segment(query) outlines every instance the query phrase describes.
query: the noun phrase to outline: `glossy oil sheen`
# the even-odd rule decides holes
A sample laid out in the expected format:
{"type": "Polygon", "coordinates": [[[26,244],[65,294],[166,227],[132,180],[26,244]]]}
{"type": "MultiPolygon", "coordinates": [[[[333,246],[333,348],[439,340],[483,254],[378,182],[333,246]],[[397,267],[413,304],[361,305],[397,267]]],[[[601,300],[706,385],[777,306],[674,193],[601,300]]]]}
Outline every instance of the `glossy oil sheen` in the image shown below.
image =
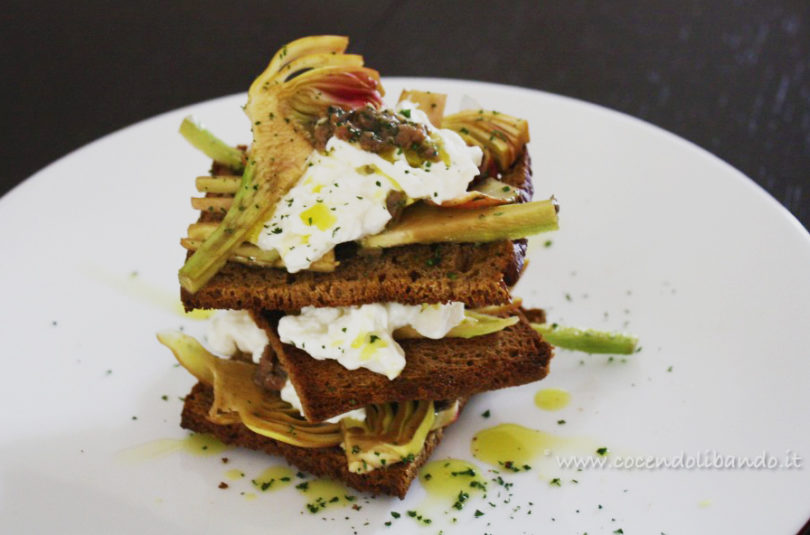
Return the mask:
{"type": "Polygon", "coordinates": [[[534,401],[536,406],[541,409],[549,411],[555,411],[560,410],[568,406],[571,397],[570,393],[565,390],[556,388],[548,388],[540,390],[535,394],[534,401]]]}

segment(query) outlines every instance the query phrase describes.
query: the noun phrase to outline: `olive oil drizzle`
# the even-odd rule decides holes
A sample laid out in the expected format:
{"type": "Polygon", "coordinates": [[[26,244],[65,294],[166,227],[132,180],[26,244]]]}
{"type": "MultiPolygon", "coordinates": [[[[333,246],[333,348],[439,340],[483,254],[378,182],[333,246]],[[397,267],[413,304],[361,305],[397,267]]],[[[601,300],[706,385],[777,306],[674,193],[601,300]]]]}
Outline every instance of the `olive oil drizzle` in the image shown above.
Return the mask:
{"type": "Polygon", "coordinates": [[[482,476],[482,471],[478,466],[467,461],[449,458],[428,463],[420,469],[419,480],[430,497],[436,501],[450,501],[449,505],[454,505],[459,502],[459,496],[476,492],[484,492],[486,488],[486,481],[482,476]]]}
{"type": "Polygon", "coordinates": [[[314,479],[312,480],[306,480],[296,485],[296,489],[307,498],[306,508],[310,513],[314,514],[331,507],[344,507],[353,504],[358,498],[354,495],[340,483],[329,479],[314,479]]]}
{"type": "Polygon", "coordinates": [[[536,406],[541,409],[549,411],[556,411],[564,408],[570,403],[570,394],[566,390],[555,388],[540,389],[535,395],[534,400],[536,406]]]}
{"type": "Polygon", "coordinates": [[[251,480],[252,485],[261,492],[273,492],[279,490],[288,486],[292,483],[294,475],[293,471],[289,468],[285,466],[271,466],[265,470],[255,478],[251,480]]]}
{"type": "Polygon", "coordinates": [[[125,450],[119,454],[119,459],[128,462],[136,462],[160,458],[180,451],[199,456],[212,456],[224,452],[229,447],[210,435],[195,433],[183,439],[159,439],[125,450]]]}
{"type": "MultiPolygon", "coordinates": [[[[582,437],[561,437],[543,431],[532,429],[513,423],[506,423],[481,430],[473,438],[471,444],[472,455],[477,459],[494,467],[515,472],[531,469],[531,464],[546,459],[552,460],[554,455],[592,455],[600,445],[593,440],[582,437]]],[[[554,469],[558,468],[556,462],[551,465],[554,469]]]]}

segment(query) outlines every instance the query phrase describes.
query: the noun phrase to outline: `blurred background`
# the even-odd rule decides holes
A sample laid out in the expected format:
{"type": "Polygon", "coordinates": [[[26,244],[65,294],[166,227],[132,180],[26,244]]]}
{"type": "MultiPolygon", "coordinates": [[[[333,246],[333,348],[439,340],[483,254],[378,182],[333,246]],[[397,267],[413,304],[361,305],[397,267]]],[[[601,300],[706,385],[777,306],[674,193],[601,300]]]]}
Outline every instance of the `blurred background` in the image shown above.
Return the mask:
{"type": "Polygon", "coordinates": [[[148,117],[184,105],[245,90],[280,44],[306,34],[337,33],[352,37],[351,51],[365,55],[366,63],[388,76],[426,76],[482,80],[529,87],[582,99],[633,115],[680,135],[722,158],[756,181],[810,229],[810,4],[807,0],[737,1],[724,0],[594,1],[577,0],[496,2],[392,1],[272,2],[184,2],[20,1],[5,1],[0,29],[2,47],[3,169],[0,173],[0,195],[57,158],[101,136],[148,117]]]}

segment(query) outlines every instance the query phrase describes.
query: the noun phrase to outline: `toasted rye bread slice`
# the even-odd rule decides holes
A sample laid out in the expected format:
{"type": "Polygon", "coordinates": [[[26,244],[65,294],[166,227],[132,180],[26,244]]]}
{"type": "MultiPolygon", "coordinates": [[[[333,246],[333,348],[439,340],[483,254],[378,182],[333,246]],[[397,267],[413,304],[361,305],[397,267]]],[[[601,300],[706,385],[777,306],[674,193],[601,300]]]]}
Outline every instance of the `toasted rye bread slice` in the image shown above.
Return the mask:
{"type": "Polygon", "coordinates": [[[304,351],[280,342],[274,329],[269,332],[270,344],[296,390],[301,401],[304,415],[309,421],[320,421],[369,404],[411,400],[455,399],[486,391],[538,381],[546,376],[553,349],[530,326],[522,314],[520,322],[499,332],[473,338],[413,339],[399,341],[405,353],[406,365],[399,376],[392,380],[366,369],[348,370],[334,360],[318,360],[311,357],[304,351]]]}
{"type": "Polygon", "coordinates": [[[483,244],[458,244],[414,245],[384,250],[379,256],[358,255],[343,261],[335,272],[321,273],[307,271],[291,274],[279,269],[251,267],[229,262],[203,287],[193,294],[181,289],[181,298],[187,310],[197,308],[267,310],[298,310],[305,306],[332,307],[381,302],[398,302],[406,304],[436,303],[458,301],[473,307],[510,303],[509,287],[516,282],[522,269],[526,246],[525,241],[503,241],[483,244]]]}
{"type": "Polygon", "coordinates": [[[211,434],[224,443],[281,456],[289,462],[303,470],[318,476],[340,481],[357,490],[374,494],[384,494],[404,498],[411,483],[417,476],[419,468],[424,464],[440,441],[443,435],[444,429],[438,429],[428,433],[423,450],[410,463],[398,463],[362,474],[348,472],[346,455],[338,446],[327,448],[303,448],[290,445],[256,434],[241,424],[220,425],[208,421],[207,415],[213,400],[213,389],[209,386],[198,382],[186,397],[182,411],[181,426],[192,431],[211,434]]]}
{"type": "MultiPolygon", "coordinates": [[[[508,288],[516,283],[523,269],[526,246],[525,240],[475,244],[454,244],[412,245],[387,249],[375,255],[354,255],[344,259],[333,273],[320,273],[307,271],[291,274],[281,269],[254,267],[229,261],[203,288],[193,294],[181,288],[181,298],[185,308],[272,310],[297,310],[305,306],[334,307],[393,301],[408,304],[415,304],[460,301],[471,307],[508,303],[510,299],[508,288]]],[[[519,202],[529,201],[533,193],[530,159],[525,148],[511,169],[500,179],[517,189],[519,202]]],[[[218,221],[223,214],[203,212],[199,221],[218,221]]]]}

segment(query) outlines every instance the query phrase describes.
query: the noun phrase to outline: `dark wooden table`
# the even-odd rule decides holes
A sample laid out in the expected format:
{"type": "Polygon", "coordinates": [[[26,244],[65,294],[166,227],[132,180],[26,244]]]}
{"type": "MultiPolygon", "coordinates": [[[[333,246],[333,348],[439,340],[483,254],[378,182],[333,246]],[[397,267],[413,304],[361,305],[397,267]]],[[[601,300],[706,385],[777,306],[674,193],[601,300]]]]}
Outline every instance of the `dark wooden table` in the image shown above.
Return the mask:
{"type": "Polygon", "coordinates": [[[277,2],[79,2],[13,1],[2,16],[3,169],[0,178],[0,195],[53,160],[109,132],[158,113],[212,97],[243,91],[279,44],[305,34],[340,33],[352,36],[352,48],[385,75],[420,75],[485,80],[537,88],[590,101],[645,119],[708,149],[758,182],[809,229],[810,225],[810,5],[806,0],[744,1],[682,0],[589,2],[569,0],[538,2],[470,3],[411,1],[297,2],[294,7],[277,2]]]}

